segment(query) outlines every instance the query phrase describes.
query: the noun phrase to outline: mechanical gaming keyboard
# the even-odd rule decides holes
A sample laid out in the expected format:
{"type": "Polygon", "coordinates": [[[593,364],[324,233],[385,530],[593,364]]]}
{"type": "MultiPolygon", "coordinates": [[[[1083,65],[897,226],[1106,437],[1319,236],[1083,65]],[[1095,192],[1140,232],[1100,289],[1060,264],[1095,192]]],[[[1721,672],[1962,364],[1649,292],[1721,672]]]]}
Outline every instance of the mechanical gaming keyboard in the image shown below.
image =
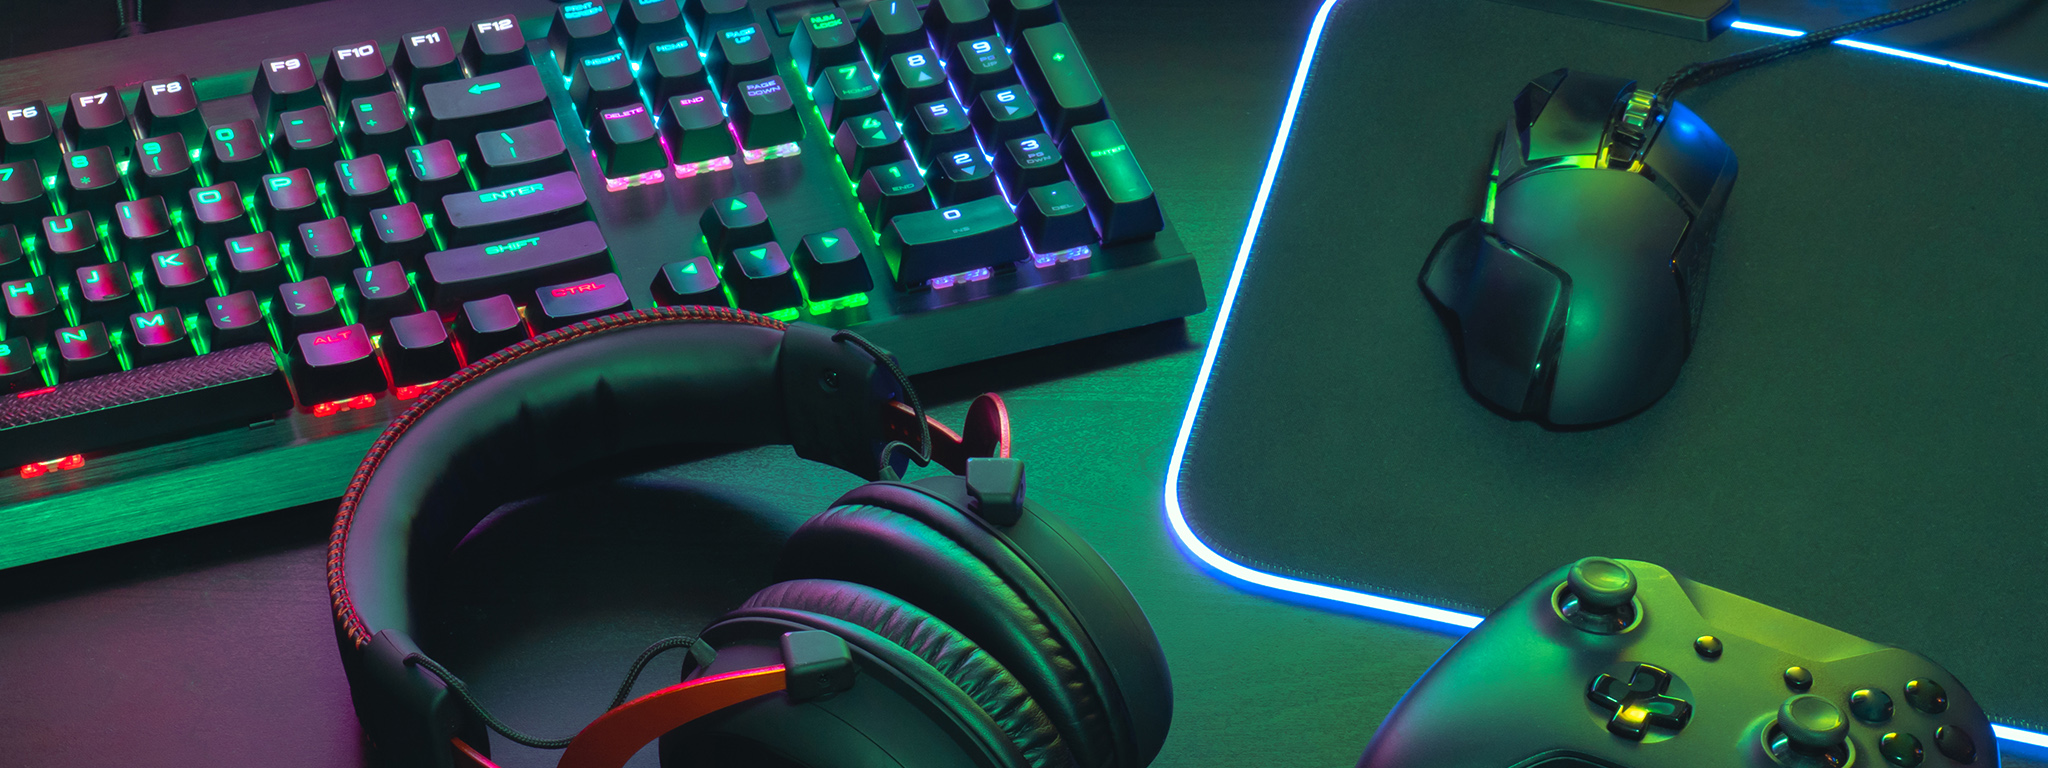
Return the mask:
{"type": "Polygon", "coordinates": [[[1199,281],[1055,0],[814,1],[668,0],[399,3],[341,0],[0,63],[0,467],[20,469],[0,481],[1,567],[259,511],[214,499],[221,511],[139,525],[94,523],[87,491],[112,484],[133,504],[154,483],[306,485],[270,505],[332,497],[361,446],[410,399],[465,364],[536,334],[627,308],[708,303],[862,331],[916,373],[1188,315],[1204,308],[1199,281]],[[269,459],[208,472],[205,463],[254,455],[269,459]]]}

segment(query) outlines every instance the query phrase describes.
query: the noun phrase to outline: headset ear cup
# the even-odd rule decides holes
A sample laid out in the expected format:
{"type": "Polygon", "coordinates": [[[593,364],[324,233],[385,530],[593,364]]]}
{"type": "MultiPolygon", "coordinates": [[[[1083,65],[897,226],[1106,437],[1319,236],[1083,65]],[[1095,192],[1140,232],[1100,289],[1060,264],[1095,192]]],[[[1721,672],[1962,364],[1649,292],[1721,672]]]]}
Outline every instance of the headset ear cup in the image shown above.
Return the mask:
{"type": "Polygon", "coordinates": [[[917,605],[967,635],[1009,669],[1041,703],[1083,766],[1137,766],[1146,761],[1125,737],[1128,714],[1114,709],[1104,689],[1115,685],[1091,646],[1095,642],[1058,596],[1058,591],[1040,579],[1006,544],[967,515],[919,487],[877,482],[841,497],[840,504],[805,523],[784,545],[776,578],[840,579],[871,586],[917,605]]]}
{"type": "MultiPolygon", "coordinates": [[[[885,665],[897,681],[920,690],[918,700],[936,702],[967,724],[971,739],[989,739],[991,753],[1011,755],[997,763],[1035,768],[1071,768],[1076,764],[1058,732],[1029,693],[1000,663],[944,622],[894,596],[863,585],[825,580],[799,580],[775,584],[761,591],[705,633],[706,638],[749,633],[770,638],[793,626],[839,633],[856,651],[885,665]]],[[[863,677],[849,694],[889,686],[891,682],[863,677]]],[[[664,764],[680,766],[669,754],[683,751],[664,736],[664,764]]],[[[916,752],[914,747],[891,753],[899,761],[916,752]]],[[[867,739],[878,743],[888,740],[883,734],[867,733],[867,739]]],[[[804,764],[836,766],[837,762],[806,760],[804,764]]],[[[912,768],[921,768],[926,763],[906,762],[912,768]]],[[[701,740],[709,734],[696,734],[689,738],[701,740]]],[[[690,676],[705,674],[702,669],[691,671],[690,676]]]]}

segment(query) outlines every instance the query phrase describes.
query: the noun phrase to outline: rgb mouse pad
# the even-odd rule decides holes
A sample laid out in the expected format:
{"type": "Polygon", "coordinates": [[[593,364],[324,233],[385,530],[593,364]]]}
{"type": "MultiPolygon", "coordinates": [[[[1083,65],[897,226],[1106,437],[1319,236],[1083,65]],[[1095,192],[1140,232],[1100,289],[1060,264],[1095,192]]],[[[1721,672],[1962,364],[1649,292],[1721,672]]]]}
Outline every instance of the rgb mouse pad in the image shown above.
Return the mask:
{"type": "Polygon", "coordinates": [[[1347,0],[1331,11],[1200,399],[1173,492],[1193,534],[1228,560],[1259,570],[1483,615],[1545,571],[1589,554],[1638,559],[1857,635],[1923,652],[1964,680],[1997,721],[2039,732],[2048,719],[2048,363],[2048,89],[1836,47],[1713,82],[1680,97],[1731,145],[1741,169],[1721,226],[1697,342],[1673,390],[1642,414],[1606,428],[1561,433],[1492,413],[1464,390],[1448,334],[1416,284],[1424,260],[1449,226],[1479,213],[1495,134],[1513,117],[1512,98],[1532,78],[1563,66],[1657,83],[1678,67],[1777,39],[1739,30],[1705,44],[1481,0],[1406,3],[1347,0]]]}

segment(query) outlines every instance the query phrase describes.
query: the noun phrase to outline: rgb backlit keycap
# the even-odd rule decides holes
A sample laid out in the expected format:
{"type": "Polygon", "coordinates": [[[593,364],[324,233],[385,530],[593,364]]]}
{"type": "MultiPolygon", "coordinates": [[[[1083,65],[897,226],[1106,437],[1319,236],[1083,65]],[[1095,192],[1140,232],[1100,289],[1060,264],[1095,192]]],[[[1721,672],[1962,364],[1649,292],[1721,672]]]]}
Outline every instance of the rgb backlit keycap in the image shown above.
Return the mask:
{"type": "Polygon", "coordinates": [[[624,52],[618,49],[610,49],[577,59],[578,65],[574,68],[570,88],[570,99],[586,109],[586,114],[640,103],[641,98],[636,77],[624,52]]]}
{"type": "Polygon", "coordinates": [[[573,166],[566,151],[560,128],[553,119],[535,123],[479,133],[476,138],[475,170],[479,183],[486,186],[498,186],[547,176],[571,170],[573,166]]]}
{"type": "Polygon", "coordinates": [[[63,131],[70,147],[75,150],[91,147],[105,147],[111,150],[116,161],[127,160],[136,136],[128,122],[128,112],[119,92],[111,85],[93,90],[71,94],[63,121],[63,131]]]}
{"type": "Polygon", "coordinates": [[[301,406],[308,407],[384,391],[389,387],[377,355],[378,344],[363,325],[349,325],[326,330],[303,333],[296,336],[291,357],[293,382],[301,406]]]}
{"type": "Polygon", "coordinates": [[[595,223],[583,222],[531,235],[427,254],[427,271],[418,275],[434,306],[451,310],[463,302],[496,294],[524,294],[538,286],[615,270],[606,242],[595,223]]]}
{"type": "Polygon", "coordinates": [[[846,120],[855,116],[879,112],[886,114],[886,108],[879,83],[871,69],[863,59],[851,63],[829,67],[816,79],[811,94],[829,131],[837,132],[846,120]]]}
{"type": "Polygon", "coordinates": [[[1048,134],[1037,134],[1005,142],[996,154],[997,173],[1009,190],[1022,190],[1068,180],[1060,148],[1048,134]]]}
{"type": "Polygon", "coordinates": [[[40,340],[47,339],[50,332],[66,323],[57,294],[48,276],[36,276],[0,283],[0,302],[6,309],[5,325],[8,333],[40,340]]]}
{"type": "Polygon", "coordinates": [[[456,324],[457,335],[467,359],[473,362],[528,338],[526,324],[517,304],[507,295],[500,295],[464,303],[456,324]]]}
{"type": "Polygon", "coordinates": [[[867,292],[873,289],[873,280],[861,251],[848,230],[842,228],[805,236],[798,247],[794,265],[803,282],[809,301],[816,303],[867,292]]]}
{"type": "Polygon", "coordinates": [[[103,210],[125,195],[110,148],[102,146],[66,153],[63,157],[66,198],[71,206],[103,210]]]}
{"type": "Polygon", "coordinates": [[[790,94],[781,77],[770,76],[761,79],[738,82],[739,108],[732,111],[731,119],[745,149],[766,149],[797,142],[803,137],[803,127],[790,94]]]}
{"type": "Polygon", "coordinates": [[[378,43],[372,39],[351,44],[338,46],[331,49],[323,79],[328,92],[336,102],[343,103],[387,92],[394,92],[395,84],[378,43]]]}
{"type": "Polygon", "coordinates": [[[198,108],[198,98],[190,80],[184,74],[165,79],[145,81],[142,85],[134,108],[134,117],[144,136],[158,136],[175,133],[181,136],[188,145],[196,145],[204,140],[205,125],[198,108]]]}
{"type": "Polygon", "coordinates": [[[282,166],[289,168],[324,169],[342,158],[339,136],[330,114],[324,104],[306,108],[284,112],[278,116],[277,131],[273,140],[273,151],[282,166]]]}
{"type": "Polygon", "coordinates": [[[408,100],[415,98],[423,86],[430,83],[459,79],[464,76],[462,66],[448,30],[442,26],[405,35],[400,38],[401,49],[392,64],[393,71],[404,85],[408,100]]]}
{"type": "Polygon", "coordinates": [[[55,169],[58,165],[58,156],[62,150],[55,125],[43,101],[37,100],[4,105],[0,105],[0,144],[4,144],[4,151],[0,155],[12,161],[33,160],[41,167],[55,169]]]}
{"type": "Polygon", "coordinates": [[[845,11],[835,8],[817,10],[805,15],[799,30],[791,36],[790,50],[793,61],[807,83],[815,83],[825,70],[864,61],[854,25],[849,22],[845,11]]]}
{"type": "Polygon", "coordinates": [[[678,0],[632,0],[621,5],[615,24],[618,31],[625,40],[628,50],[643,51],[656,42],[684,39],[687,31],[678,0]]]}
{"type": "Polygon", "coordinates": [[[913,162],[905,160],[874,167],[863,175],[857,193],[862,209],[866,212],[871,227],[879,231],[892,219],[900,215],[931,210],[935,207],[924,180],[913,162]]]}
{"type": "Polygon", "coordinates": [[[212,295],[214,289],[207,261],[196,247],[185,247],[150,254],[149,259],[153,291],[160,305],[169,304],[192,309],[198,308],[201,301],[212,295]]]}
{"type": "Polygon", "coordinates": [[[1076,180],[1102,230],[1104,242],[1113,243],[1147,238],[1164,229],[1164,219],[1152,188],[1115,121],[1104,121],[1074,127],[1067,144],[1076,162],[1070,163],[1076,180]]]}
{"type": "Polygon", "coordinates": [[[1013,85],[982,92],[971,106],[973,121],[978,132],[992,146],[1044,132],[1037,109],[1026,89],[1020,85],[1013,85]]]}
{"type": "Polygon", "coordinates": [[[535,290],[536,310],[530,318],[536,333],[545,333],[588,319],[631,309],[628,296],[618,275],[613,272],[591,278],[541,287],[535,290]]]}
{"type": "Polygon", "coordinates": [[[956,100],[948,96],[941,100],[917,105],[911,109],[911,118],[906,122],[907,136],[915,157],[929,162],[936,158],[953,153],[967,151],[979,152],[979,148],[967,110],[956,100]]]}
{"type": "Polygon", "coordinates": [[[708,48],[710,71],[723,92],[730,92],[738,82],[766,77],[775,74],[775,65],[772,50],[768,44],[768,38],[759,25],[750,24],[718,31],[715,45],[708,48]]]}
{"type": "Polygon", "coordinates": [[[400,161],[403,150],[413,142],[410,120],[405,110],[405,105],[396,92],[386,91],[349,101],[346,123],[348,137],[359,153],[374,153],[394,164],[400,161]]]}
{"type": "Polygon", "coordinates": [[[363,266],[362,260],[357,251],[358,246],[352,221],[342,217],[333,217],[301,225],[295,233],[307,274],[324,276],[337,281],[344,280],[356,268],[363,266]]]}
{"type": "Polygon", "coordinates": [[[599,111],[591,137],[592,147],[598,158],[601,172],[608,179],[630,178],[668,168],[669,159],[661,143],[661,135],[646,107],[636,100],[628,106],[599,111]]]}
{"type": "Polygon", "coordinates": [[[128,264],[139,266],[147,263],[149,256],[158,251],[177,248],[179,244],[163,198],[153,196],[137,201],[122,201],[113,206],[114,225],[112,232],[119,257],[128,264]]]}
{"type": "Polygon", "coordinates": [[[798,307],[802,301],[789,261],[778,244],[771,242],[735,249],[729,253],[728,262],[733,268],[724,272],[739,308],[766,314],[798,307]]]}
{"type": "Polygon", "coordinates": [[[652,292],[659,306],[709,305],[722,306],[726,303],[719,278],[708,257],[699,256],[688,260],[666,264],[659,271],[653,281],[652,292]]]}
{"type": "Polygon", "coordinates": [[[204,309],[212,329],[213,349],[225,349],[258,343],[271,344],[272,339],[255,292],[244,290],[224,296],[209,298],[204,303],[204,309]]]}
{"type": "Polygon", "coordinates": [[[949,66],[948,72],[962,93],[972,94],[1019,83],[1013,61],[1001,36],[990,35],[958,42],[946,48],[949,66]]]}
{"type": "Polygon", "coordinates": [[[470,78],[430,84],[422,89],[424,104],[413,117],[431,140],[449,139],[467,150],[477,133],[488,130],[528,124],[552,118],[553,114],[537,69],[531,64],[470,78]]]}
{"type": "Polygon", "coordinates": [[[1073,182],[1064,180],[1054,184],[1031,188],[1017,208],[1028,240],[1033,246],[1034,253],[1045,254],[1057,253],[1096,243],[1099,239],[1092,222],[1086,202],[1073,182]]]}
{"type": "Polygon", "coordinates": [[[858,34],[872,59],[881,60],[893,55],[930,45],[918,3],[911,0],[880,0],[867,5],[867,18],[861,23],[858,34]]]}
{"type": "Polygon", "coordinates": [[[110,338],[103,323],[94,321],[77,326],[59,329],[56,333],[55,362],[60,381],[72,381],[121,370],[120,362],[113,352],[110,338]]]}
{"type": "Polygon", "coordinates": [[[754,16],[747,0],[684,0],[683,11],[700,47],[712,46],[712,37],[724,29],[754,24],[754,16]]]}
{"type": "Polygon", "coordinates": [[[442,230],[444,234],[452,232],[451,241],[463,244],[479,243],[566,225],[588,219],[588,201],[581,182],[574,172],[563,172],[538,179],[450,195],[442,200],[450,227],[442,230]]]}
{"type": "Polygon", "coordinates": [[[392,318],[389,323],[391,332],[384,346],[393,382],[397,386],[412,386],[441,380],[460,368],[461,362],[451,341],[451,337],[439,314],[434,312],[423,312],[392,318]]]}
{"type": "Polygon", "coordinates": [[[980,268],[1020,261],[1030,256],[1016,217],[1009,205],[1001,197],[992,197],[930,211],[897,216],[882,232],[882,250],[895,271],[898,288],[909,289],[923,285],[932,279],[954,275],[980,268]]]}
{"type": "Polygon", "coordinates": [[[0,224],[11,224],[25,228],[36,228],[41,220],[53,212],[52,203],[46,194],[38,162],[34,160],[0,163],[0,224]]]}
{"type": "Polygon", "coordinates": [[[87,211],[79,211],[59,216],[46,217],[41,224],[45,252],[57,258],[61,264],[80,265],[107,261],[99,246],[98,233],[93,215],[87,211]]]}
{"type": "Polygon", "coordinates": [[[446,195],[469,190],[459,155],[451,141],[441,140],[424,145],[410,147],[405,150],[407,176],[416,198],[425,201],[436,210],[441,210],[440,202],[446,195]]]}
{"type": "Polygon", "coordinates": [[[154,364],[194,355],[194,349],[188,336],[183,312],[176,307],[166,307],[134,314],[127,319],[127,332],[123,337],[122,343],[132,363],[138,366],[154,364]]]}
{"type": "Polygon", "coordinates": [[[507,15],[472,23],[461,49],[461,58],[467,63],[469,71],[477,75],[487,75],[532,65],[526,49],[526,42],[516,16],[507,15]]]}
{"type": "Polygon", "coordinates": [[[938,55],[933,49],[926,47],[892,56],[883,75],[885,88],[893,104],[902,105],[922,104],[950,96],[950,89],[938,55]]]}
{"type": "Polygon", "coordinates": [[[397,262],[386,262],[374,266],[355,269],[353,276],[353,286],[360,299],[358,316],[362,323],[373,328],[384,328],[392,318],[417,313],[423,309],[419,298],[408,277],[405,266],[397,262]]]}
{"type": "Polygon", "coordinates": [[[858,179],[871,167],[909,159],[908,149],[894,119],[885,111],[849,118],[837,131],[834,138],[835,149],[850,178],[858,179]]]}
{"type": "Polygon", "coordinates": [[[80,318],[98,320],[118,329],[129,314],[141,310],[140,302],[134,291],[129,268],[124,264],[117,262],[80,266],[74,272],[77,289],[76,307],[80,318]]]}
{"type": "Polygon", "coordinates": [[[361,239],[374,262],[399,262],[407,269],[423,268],[425,255],[436,248],[417,202],[370,211],[361,239]]]}
{"type": "Polygon", "coordinates": [[[620,49],[621,43],[610,16],[603,3],[595,0],[581,0],[563,5],[557,9],[545,38],[549,49],[562,67],[564,75],[571,73],[575,62],[620,49]]]}
{"type": "Polygon", "coordinates": [[[700,227],[713,254],[726,253],[736,248],[774,242],[775,236],[766,211],[756,193],[748,192],[737,196],[714,201],[700,217],[700,227]]]}
{"type": "Polygon", "coordinates": [[[274,235],[270,231],[226,239],[222,244],[227,256],[228,282],[232,290],[253,292],[263,296],[272,296],[276,288],[289,280],[288,272],[282,262],[282,255],[274,235]]]}
{"type": "Polygon", "coordinates": [[[265,175],[261,180],[263,195],[258,202],[269,228],[294,231],[302,224],[326,218],[311,170],[304,168],[297,168],[282,173],[265,175]]]}

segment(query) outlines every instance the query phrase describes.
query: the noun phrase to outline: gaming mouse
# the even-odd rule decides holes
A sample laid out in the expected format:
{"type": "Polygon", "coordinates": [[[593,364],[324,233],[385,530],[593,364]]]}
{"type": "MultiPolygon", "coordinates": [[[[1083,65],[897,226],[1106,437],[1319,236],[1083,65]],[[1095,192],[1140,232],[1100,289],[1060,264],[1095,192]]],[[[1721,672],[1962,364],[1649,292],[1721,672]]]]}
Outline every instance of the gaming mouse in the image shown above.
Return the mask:
{"type": "Polygon", "coordinates": [[[1713,234],[1738,170],[1732,150],[1697,115],[1677,101],[1661,103],[1631,80],[1561,69],[1532,80],[1514,101],[1514,119],[1499,137],[1482,216],[1455,225],[1443,236],[1423,267],[1419,283],[1450,329],[1468,391],[1498,412],[1555,427],[1586,427],[1612,422],[1647,408],[1672,387],[1698,331],[1713,234]]]}

